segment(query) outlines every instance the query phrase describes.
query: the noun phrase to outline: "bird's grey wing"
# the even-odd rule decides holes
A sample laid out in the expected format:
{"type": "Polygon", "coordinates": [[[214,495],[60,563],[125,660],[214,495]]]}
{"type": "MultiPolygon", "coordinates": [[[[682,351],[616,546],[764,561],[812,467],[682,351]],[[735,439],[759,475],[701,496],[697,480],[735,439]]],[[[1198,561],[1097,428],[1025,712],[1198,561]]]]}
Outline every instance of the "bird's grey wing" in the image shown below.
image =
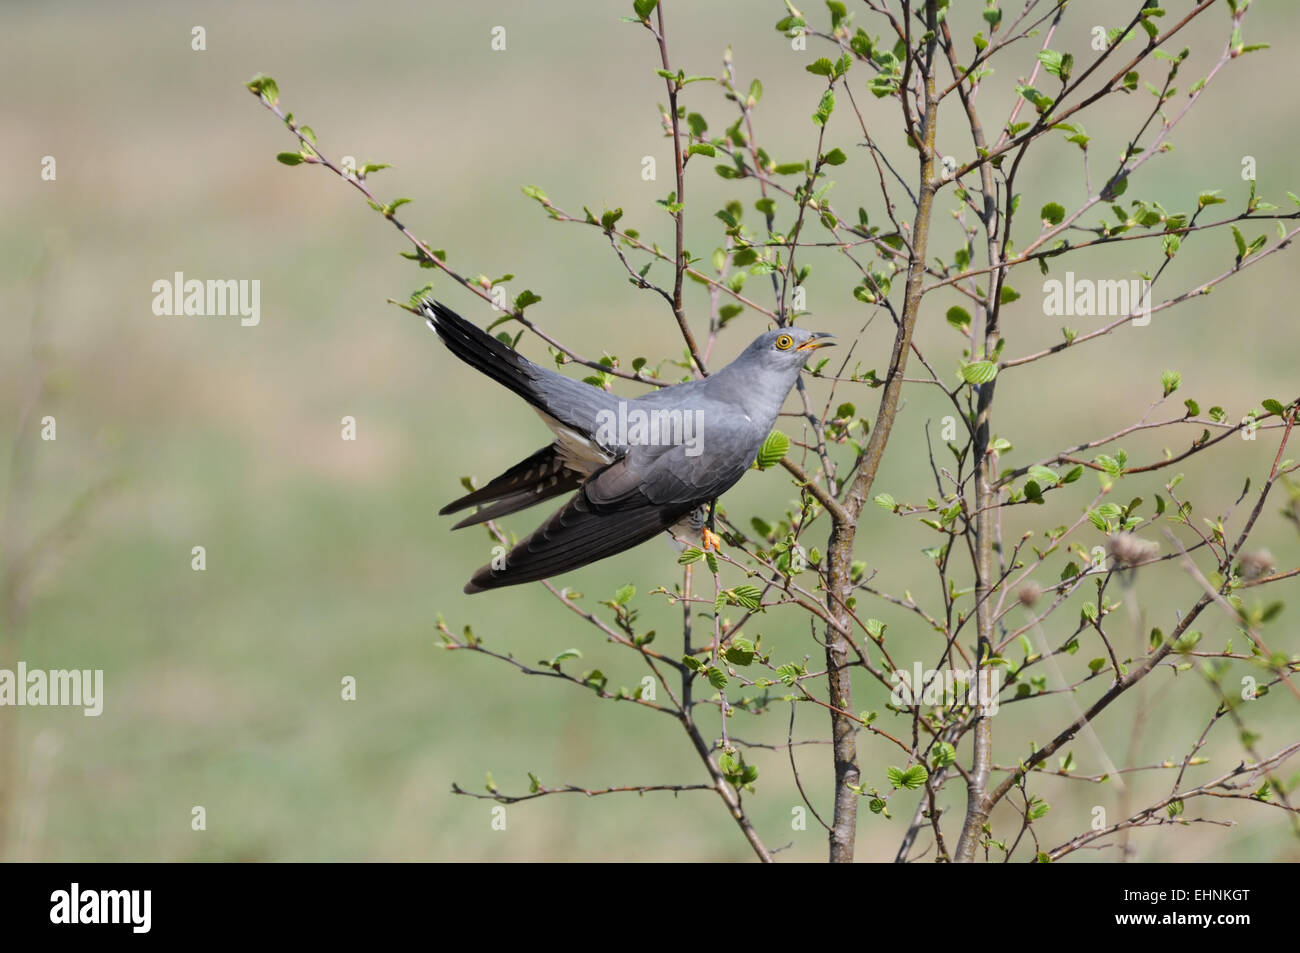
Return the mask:
{"type": "Polygon", "coordinates": [[[659,505],[686,503],[696,505],[713,500],[736,484],[748,469],[767,434],[732,404],[696,398],[685,403],[685,412],[699,413],[694,445],[687,443],[632,446],[627,451],[630,469],[643,474],[642,489],[647,499],[659,505]]]}
{"type": "Polygon", "coordinates": [[[439,302],[425,299],[420,306],[420,312],[452,353],[466,363],[514,392],[547,416],[587,437],[593,436],[598,428],[598,416],[602,410],[617,413],[618,398],[606,391],[539,366],[439,302]]]}
{"type": "Polygon", "coordinates": [[[495,569],[490,565],[480,568],[464,589],[469,593],[548,578],[625,551],[669,529],[683,517],[733,486],[746,471],[756,451],[754,427],[721,421],[732,410],[723,407],[714,426],[712,436],[697,455],[688,455],[686,445],[632,445],[624,456],[590,476],[578,494],[506,555],[503,568],[495,569]]]}
{"type": "Polygon", "coordinates": [[[643,490],[644,476],[630,467],[627,458],[622,458],[591,477],[574,497],[506,555],[500,570],[488,565],[480,568],[464,588],[469,593],[545,579],[622,552],[656,536],[694,508],[693,502],[679,502],[662,505],[651,500],[643,490]]]}

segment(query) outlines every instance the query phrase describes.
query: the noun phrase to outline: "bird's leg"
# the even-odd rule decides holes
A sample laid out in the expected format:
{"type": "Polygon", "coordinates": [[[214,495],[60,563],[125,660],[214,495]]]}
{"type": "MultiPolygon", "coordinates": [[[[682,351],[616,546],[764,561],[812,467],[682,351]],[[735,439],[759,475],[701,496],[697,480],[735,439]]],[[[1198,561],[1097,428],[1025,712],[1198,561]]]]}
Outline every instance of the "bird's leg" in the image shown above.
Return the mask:
{"type": "Polygon", "coordinates": [[[702,547],[706,552],[711,551],[721,552],[722,546],[722,538],[714,531],[715,523],[716,498],[709,503],[708,515],[705,524],[701,529],[703,543],[702,547]]]}

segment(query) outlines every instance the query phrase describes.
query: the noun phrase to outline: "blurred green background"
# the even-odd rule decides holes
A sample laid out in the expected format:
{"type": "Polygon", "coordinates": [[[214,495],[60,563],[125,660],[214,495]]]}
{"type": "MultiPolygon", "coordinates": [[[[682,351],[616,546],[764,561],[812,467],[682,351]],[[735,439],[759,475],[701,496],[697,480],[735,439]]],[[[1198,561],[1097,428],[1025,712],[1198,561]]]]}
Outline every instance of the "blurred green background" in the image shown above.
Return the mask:
{"type": "MultiPolygon", "coordinates": [[[[633,288],[598,230],[549,222],[518,187],[538,183],[565,210],[622,206],[625,224],[669,246],[671,223],[655,202],[671,191],[671,153],[658,122],[664,93],[650,36],[623,22],[629,3],[7,3],[0,10],[0,196],[5,210],[0,232],[0,443],[18,464],[3,471],[8,561],[102,480],[115,480],[37,573],[27,614],[3,633],[6,650],[36,668],[104,668],[107,701],[99,719],[71,709],[0,709],[10,746],[4,860],[746,859],[751,853],[713,795],[555,796],[509,808],[506,831],[491,829],[490,803],[450,795],[451,781],[479,790],[488,769],[506,792],[525,791],[527,776],[588,787],[706,780],[683,733],[668,719],[437,645],[436,614],[529,663],[574,646],[615,685],[634,686],[645,672],[536,585],[469,599],[460,586],[490,556],[487,536],[435,515],[468,473],[485,480],[548,438],[522,403],[452,359],[416,319],[390,305],[431,276],[398,257],[404,240],[329,173],[274,162],[292,139],[242,86],[258,70],[278,79],[282,105],[313,126],[325,154],[394,164],[370,181],[383,198],[414,197],[403,218],[466,275],[516,273],[510,289],[543,295],[529,315],[582,353],[675,358],[681,350],[662,300],[633,288]],[[155,317],[151,284],[179,270],[188,277],[260,279],[261,326],[241,328],[236,318],[155,317]],[[44,380],[34,415],[57,417],[57,441],[16,432],[25,393],[44,380]],[[644,155],[658,158],[658,182],[641,180],[644,155]],[[358,440],[340,440],[342,416],[357,418],[358,440]],[[357,701],[340,700],[340,679],[357,678],[357,701]],[[194,805],[207,809],[207,831],[190,830],[194,805]],[[206,546],[207,571],[191,570],[193,546],[206,546]],[[44,155],[56,157],[57,180],[39,178],[44,155]],[[491,49],[492,27],[506,27],[506,50],[491,49]],[[193,27],[205,28],[206,51],[191,50],[193,27]]],[[[1156,417],[1180,414],[1184,396],[1239,417],[1265,397],[1295,397],[1294,250],[1153,321],[1003,376],[995,429],[1016,444],[1003,465],[1019,465],[1134,422],[1160,394],[1160,371],[1179,369],[1184,385],[1156,417]]],[[[1299,188],[1297,102],[1286,83],[1300,36],[1287,4],[1256,0],[1245,35],[1274,47],[1230,63],[1125,195],[1188,211],[1202,189],[1222,188],[1232,211],[1245,201],[1242,156],[1256,157],[1259,193],[1281,205],[1299,188]]],[[[767,89],[755,118],[760,143],[782,162],[807,156],[817,141],[809,118],[824,82],[803,69],[824,47],[796,53],[774,29],[782,4],[711,0],[667,7],[671,59],[689,73],[716,73],[730,44],[742,86],[758,75],[767,89]]],[[[1203,679],[1162,669],[1097,723],[1106,751],[1122,765],[1184,756],[1214,708],[1203,679]]],[[[1131,842],[1141,860],[1300,860],[1281,811],[1191,802],[1187,813],[1239,822],[1138,832],[1131,842]]],[[[876,583],[939,611],[927,530],[869,506],[857,545],[876,583]]],[[[680,615],[648,591],[679,578],[670,547],[657,542],[562,578],[594,604],[631,580],[643,621],[670,653],[680,615]]],[[[1037,828],[1045,848],[1086,829],[1098,804],[1113,820],[1169,791],[1170,772],[1144,772],[1128,791],[1047,777],[1035,787],[1054,807],[1037,828]]],[[[1249,475],[1257,488],[1277,448],[1276,430],[1190,461],[1182,490],[1204,516],[1228,512],[1249,475]]],[[[918,502],[933,493],[923,428],[949,411],[926,387],[910,387],[875,491],[918,502]]],[[[794,860],[824,859],[821,828],[790,830],[796,795],[784,752],[755,750],[760,788],[745,801],[766,841],[794,860]]],[[[1021,246],[1038,231],[1033,209],[1084,197],[1080,151],[1056,138],[1022,169],[1021,246]]],[[[1172,562],[1142,573],[1115,628],[1137,648],[1152,624],[1170,629],[1198,590],[1172,562]]],[[[841,257],[810,251],[809,325],[851,337],[870,316],[841,257]]],[[[752,184],[723,182],[699,159],[689,168],[688,247],[704,258],[722,240],[713,212],[736,196],[757,225],[752,184]]],[[[1071,703],[1061,696],[1006,708],[995,723],[996,763],[1010,765],[1068,721],[1071,703]]],[[[845,102],[826,137],[849,154],[830,199],[885,222],[875,174],[845,102]]],[[[1095,188],[1151,105],[1141,92],[1084,115],[1095,188]]],[[[1059,341],[1059,321],[1041,316],[1040,275],[1032,268],[1010,278],[1024,296],[1003,312],[1008,356],[1059,341]]],[[[1217,232],[1192,238],[1156,289],[1162,299],[1231,267],[1232,238],[1217,232]]],[[[796,493],[777,469],[748,477],[724,501],[736,521],[778,513],[796,493]]],[[[979,96],[990,131],[1002,124],[1039,40],[1014,45],[979,96]]],[[[1090,63],[1089,30],[1131,16],[1134,1],[1072,6],[1052,45],[1090,63]]],[[[859,612],[887,621],[894,659],[934,663],[940,640],[888,605],[863,598],[859,612]]],[[[804,617],[781,610],[750,626],[779,661],[822,656],[804,617]]],[[[954,375],[963,345],[942,318],[956,296],[929,297],[916,340],[941,373],[954,375]]],[[[1228,37],[1227,11],[1214,9],[1187,29],[1183,90],[1208,70],[1228,37]]],[[[1005,538],[1074,521],[1096,487],[1091,475],[1041,511],[1009,510],[1005,538]]],[[[850,76],[865,119],[910,180],[915,176],[893,106],[866,93],[862,67],[850,76]]],[[[1245,711],[1263,752],[1295,738],[1297,701],[1280,690],[1245,711]]],[[[1069,265],[1080,275],[1126,277],[1161,260],[1154,241],[1083,254],[1069,265]]],[[[897,794],[890,820],[862,812],[858,857],[892,859],[916,796],[897,794]]],[[[1284,492],[1270,500],[1256,537],[1284,569],[1300,561],[1296,530],[1278,517],[1284,492]]],[[[1188,780],[1217,777],[1244,756],[1225,719],[1188,780]]],[[[758,719],[738,714],[731,732],[747,740],[785,741],[788,705],[758,719]]],[[[797,753],[806,789],[828,811],[827,749],[808,745],[797,753]]],[[[704,82],[689,87],[682,101],[721,131],[735,108],[704,82]]],[[[864,368],[884,369],[893,326],[878,314],[855,351],[864,368]]],[[[1188,428],[1121,441],[1135,462],[1187,446],[1188,428]]],[[[949,259],[958,242],[951,188],[939,200],[931,255],[949,259]]],[[[862,736],[863,778],[883,790],[897,750],[862,736]]],[[[752,311],[731,323],[713,357],[718,366],[767,325],[752,311]]],[[[960,113],[944,107],[939,148],[964,159],[972,153],[960,113]]],[[[1293,605],[1264,631],[1274,650],[1298,651],[1293,605]]],[[[441,279],[436,293],[477,323],[490,319],[483,304],[441,279]]],[[[1227,617],[1208,611],[1197,625],[1216,649],[1234,634],[1227,617]]],[[[983,4],[960,0],[953,17],[965,50],[983,4]]],[[[823,711],[800,707],[796,737],[825,737],[823,711]]],[[[872,416],[878,392],[840,387],[834,395],[872,416]]],[[[1075,625],[1076,604],[1054,616],[1046,634],[1055,646],[1075,625]]],[[[1116,490],[1150,501],[1170,472],[1116,490]]],[[[883,692],[859,680],[856,707],[883,710],[883,692]]],[[[1083,741],[1072,745],[1080,772],[1103,770],[1083,741]]],[[[708,300],[691,285],[690,317],[702,329],[708,300]]],[[[1066,664],[1074,676],[1099,647],[1089,644],[1066,664]]],[[[1294,579],[1251,600],[1294,597],[1294,579]]],[[[544,361],[545,346],[525,336],[524,353],[544,361]]],[[[1010,811],[996,815],[999,833],[1015,836],[1010,811]]],[[[770,304],[770,289],[755,277],[748,292],[770,304]]],[[[521,535],[541,513],[507,520],[521,535]]],[[[960,812],[965,791],[950,785],[947,803],[960,812]]],[[[886,730],[906,731],[904,719],[881,713],[886,730]]],[[[1103,687],[1092,681],[1077,696],[1085,706],[1103,687]]]]}

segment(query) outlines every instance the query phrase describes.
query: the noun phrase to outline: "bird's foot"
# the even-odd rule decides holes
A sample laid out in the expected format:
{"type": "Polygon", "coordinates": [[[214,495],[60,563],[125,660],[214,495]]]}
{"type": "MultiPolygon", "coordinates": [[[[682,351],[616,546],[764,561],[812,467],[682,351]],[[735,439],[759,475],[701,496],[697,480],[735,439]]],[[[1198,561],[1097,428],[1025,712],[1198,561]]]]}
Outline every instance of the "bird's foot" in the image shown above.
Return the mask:
{"type": "Polygon", "coordinates": [[[718,552],[722,552],[722,538],[706,526],[701,528],[702,540],[702,547],[705,552],[713,551],[718,552]]]}

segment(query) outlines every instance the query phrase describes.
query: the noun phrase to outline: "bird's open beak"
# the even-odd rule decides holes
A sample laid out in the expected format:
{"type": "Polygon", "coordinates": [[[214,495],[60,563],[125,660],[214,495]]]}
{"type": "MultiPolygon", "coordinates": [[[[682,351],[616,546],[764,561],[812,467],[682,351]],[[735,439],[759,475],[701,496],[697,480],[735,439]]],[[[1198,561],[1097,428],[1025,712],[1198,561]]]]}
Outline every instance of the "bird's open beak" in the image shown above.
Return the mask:
{"type": "Polygon", "coordinates": [[[814,332],[813,336],[810,340],[799,346],[796,350],[813,350],[824,347],[831,346],[835,346],[836,342],[832,339],[833,335],[827,332],[814,332]]]}

